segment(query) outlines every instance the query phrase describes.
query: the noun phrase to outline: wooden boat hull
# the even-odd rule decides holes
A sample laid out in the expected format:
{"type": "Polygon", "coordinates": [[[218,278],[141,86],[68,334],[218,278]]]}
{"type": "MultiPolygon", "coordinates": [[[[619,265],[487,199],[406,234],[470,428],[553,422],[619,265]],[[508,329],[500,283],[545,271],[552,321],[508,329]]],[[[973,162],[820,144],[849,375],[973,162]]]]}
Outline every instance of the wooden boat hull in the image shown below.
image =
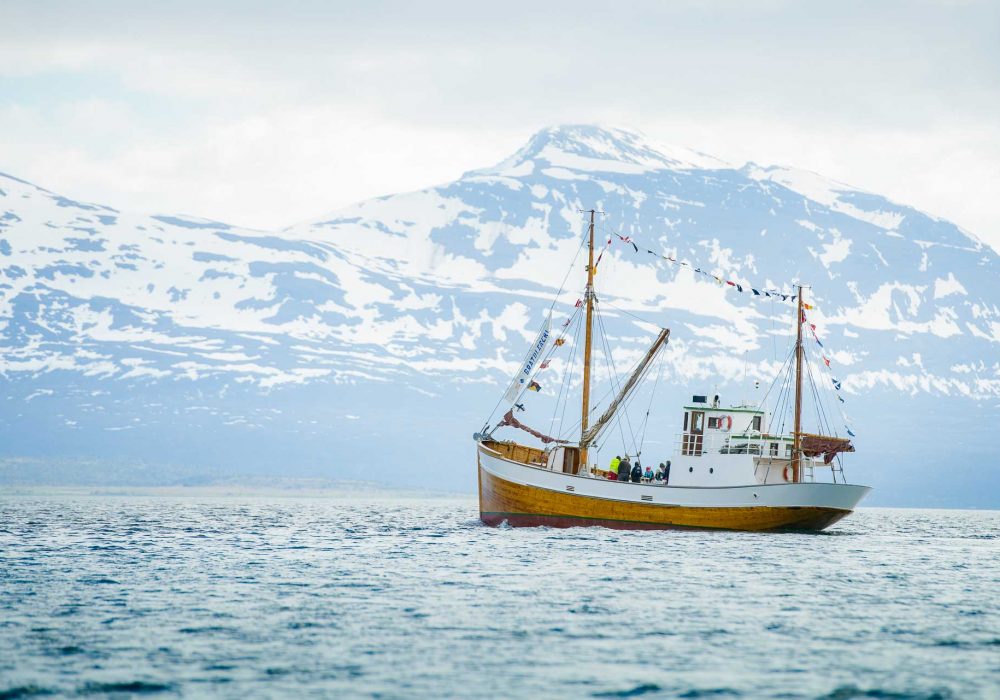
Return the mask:
{"type": "Polygon", "coordinates": [[[674,487],[610,482],[551,471],[507,460],[480,444],[478,454],[480,518],[487,525],[571,527],[596,526],[620,529],[716,529],[752,531],[818,531],[830,526],[849,514],[870,489],[863,486],[809,483],[718,488],[674,487]]]}

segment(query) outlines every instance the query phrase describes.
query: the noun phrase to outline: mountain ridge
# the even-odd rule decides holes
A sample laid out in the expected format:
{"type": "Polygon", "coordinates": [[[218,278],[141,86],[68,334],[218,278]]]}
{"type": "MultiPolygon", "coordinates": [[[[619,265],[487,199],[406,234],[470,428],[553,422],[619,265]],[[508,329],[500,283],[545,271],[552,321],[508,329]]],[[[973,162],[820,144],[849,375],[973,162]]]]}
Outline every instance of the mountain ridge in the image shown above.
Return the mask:
{"type": "MultiPolygon", "coordinates": [[[[621,365],[641,351],[649,326],[670,325],[675,329],[663,372],[675,395],[709,385],[759,398],[747,381],[773,375],[788,340],[788,309],[754,299],[644,252],[648,248],[741,284],[787,289],[798,280],[813,281],[814,319],[850,402],[874,394],[894,404],[908,396],[911,413],[936,403],[972,402],[972,410],[993,416],[1000,393],[1000,363],[990,361],[1000,340],[1000,310],[990,293],[1000,272],[997,253],[952,224],[862,190],[783,166],[689,167],[722,162],[686,149],[651,155],[649,141],[631,132],[574,125],[541,131],[509,159],[434,187],[371,199],[278,231],[250,229],[183,215],[146,215],[72,200],[12,177],[0,181],[0,328],[7,351],[0,360],[9,400],[21,412],[0,418],[7,456],[35,451],[29,439],[57,435],[55,450],[139,455],[156,431],[189,440],[193,430],[217,431],[232,457],[205,436],[194,441],[219,460],[262,460],[268,449],[247,450],[277,433],[283,449],[312,464],[329,444],[340,454],[366,448],[347,434],[390,436],[400,442],[415,431],[430,435],[436,454],[454,455],[455,465],[442,471],[462,480],[456,437],[479,427],[549,306],[569,314],[580,293],[578,278],[559,296],[557,286],[579,246],[585,223],[578,211],[594,206],[607,212],[598,225],[601,245],[612,239],[599,269],[598,286],[621,365]],[[640,242],[641,256],[613,236],[614,231],[640,242]],[[443,405],[452,413],[430,428],[443,405]]],[[[898,439],[932,440],[903,425],[898,439]]],[[[879,415],[862,409],[854,418],[859,426],[879,415]]],[[[663,431],[677,419],[665,411],[663,431]]],[[[962,428],[962,438],[986,449],[962,428]]]]}

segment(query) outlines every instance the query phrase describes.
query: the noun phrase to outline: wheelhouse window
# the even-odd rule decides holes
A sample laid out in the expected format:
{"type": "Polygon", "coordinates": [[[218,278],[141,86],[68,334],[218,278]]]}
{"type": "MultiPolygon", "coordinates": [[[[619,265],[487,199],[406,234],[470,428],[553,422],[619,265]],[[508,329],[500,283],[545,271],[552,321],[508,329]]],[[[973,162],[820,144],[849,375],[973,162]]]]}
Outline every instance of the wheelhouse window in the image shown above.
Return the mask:
{"type": "Polygon", "coordinates": [[[793,446],[790,444],[786,444],[786,457],[791,458],[793,449],[793,446]]]}
{"type": "Polygon", "coordinates": [[[720,418],[716,417],[708,417],[708,429],[716,429],[720,427],[720,418]]]}
{"type": "Polygon", "coordinates": [[[704,429],[704,420],[705,416],[703,412],[692,412],[691,417],[691,432],[698,433],[702,432],[704,429]]]}
{"type": "Polygon", "coordinates": [[[779,451],[779,447],[778,443],[773,443],[773,441],[770,445],[770,456],[774,457],[778,456],[779,451]]]}
{"type": "Polygon", "coordinates": [[[752,430],[757,431],[761,430],[762,421],[762,417],[759,415],[753,417],[752,426],[752,430]]]}

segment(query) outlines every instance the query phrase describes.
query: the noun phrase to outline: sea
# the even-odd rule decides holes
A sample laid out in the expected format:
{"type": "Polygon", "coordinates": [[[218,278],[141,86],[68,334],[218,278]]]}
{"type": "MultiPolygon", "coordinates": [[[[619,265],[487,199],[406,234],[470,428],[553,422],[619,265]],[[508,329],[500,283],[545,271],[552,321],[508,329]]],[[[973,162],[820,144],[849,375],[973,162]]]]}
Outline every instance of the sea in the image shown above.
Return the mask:
{"type": "Polygon", "coordinates": [[[691,531],[629,532],[603,529],[489,528],[478,522],[476,501],[469,497],[318,493],[247,493],[11,492],[0,492],[0,700],[38,696],[284,698],[928,698],[1000,698],[1000,511],[863,509],[821,534],[759,534],[691,531]]]}

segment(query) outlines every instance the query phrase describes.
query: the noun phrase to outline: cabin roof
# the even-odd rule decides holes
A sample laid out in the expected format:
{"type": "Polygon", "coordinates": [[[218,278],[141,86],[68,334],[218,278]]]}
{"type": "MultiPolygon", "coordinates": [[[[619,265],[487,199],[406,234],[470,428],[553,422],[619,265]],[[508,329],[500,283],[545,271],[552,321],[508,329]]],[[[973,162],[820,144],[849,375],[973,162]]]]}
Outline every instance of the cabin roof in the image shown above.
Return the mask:
{"type": "Polygon", "coordinates": [[[692,410],[708,412],[733,413],[746,413],[758,415],[763,415],[765,411],[757,409],[729,407],[728,408],[720,407],[714,407],[707,405],[696,404],[692,405],[685,405],[683,410],[692,410]]]}

